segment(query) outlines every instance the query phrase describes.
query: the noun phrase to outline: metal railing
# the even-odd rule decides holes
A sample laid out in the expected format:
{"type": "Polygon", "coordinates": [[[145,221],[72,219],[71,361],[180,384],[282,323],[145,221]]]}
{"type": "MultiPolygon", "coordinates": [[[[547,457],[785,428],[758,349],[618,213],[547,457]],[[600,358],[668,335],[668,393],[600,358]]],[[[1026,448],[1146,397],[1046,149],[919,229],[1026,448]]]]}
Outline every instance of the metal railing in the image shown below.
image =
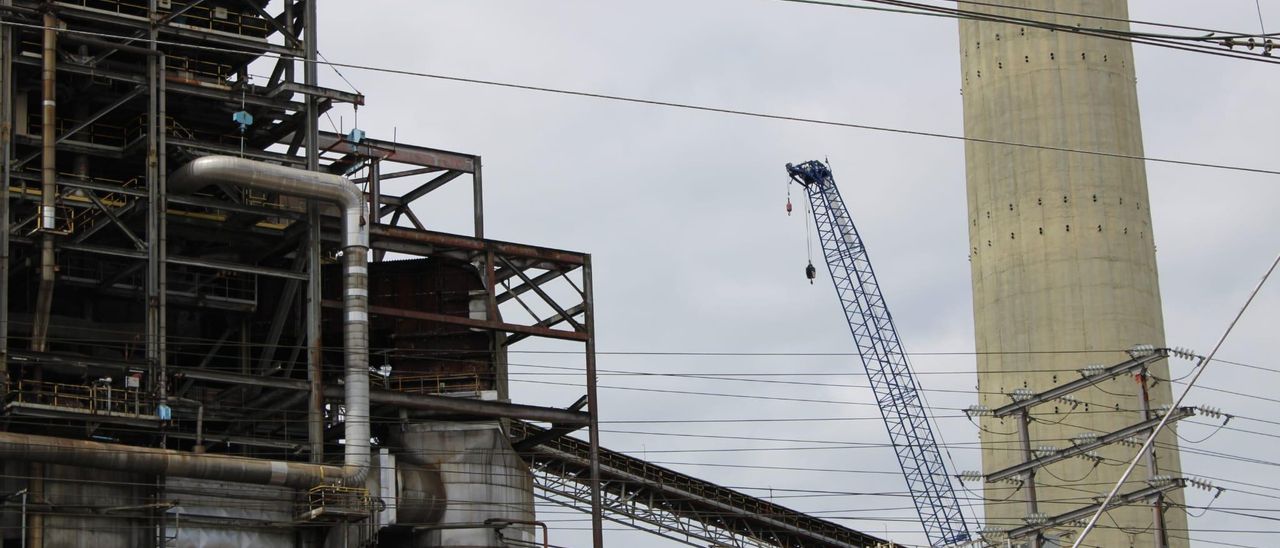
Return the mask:
{"type": "Polygon", "coordinates": [[[393,375],[384,377],[380,375],[373,375],[374,382],[381,385],[388,390],[399,392],[417,394],[434,394],[478,392],[491,388],[487,376],[476,373],[470,374],[431,374],[409,375],[393,375]]]}
{"type": "Polygon", "coordinates": [[[311,488],[308,492],[308,510],[313,513],[332,512],[350,513],[359,512],[369,512],[373,506],[372,499],[367,488],[328,485],[321,485],[311,488]]]}
{"type": "MultiPolygon", "coordinates": [[[[159,13],[166,15],[182,10],[180,14],[174,17],[171,23],[188,27],[244,36],[260,38],[267,36],[269,28],[267,22],[254,13],[244,13],[222,7],[191,6],[189,1],[172,1],[166,10],[163,3],[159,13]]],[[[78,6],[100,11],[138,17],[148,17],[148,3],[144,0],[61,0],[58,4],[78,6]]]]}
{"type": "Polygon", "coordinates": [[[154,399],[138,389],[116,387],[103,383],[94,383],[87,385],[58,383],[28,380],[21,380],[16,383],[16,389],[8,392],[7,403],[30,404],[49,406],[90,414],[118,414],[142,416],[154,416],[156,411],[154,399]]]}

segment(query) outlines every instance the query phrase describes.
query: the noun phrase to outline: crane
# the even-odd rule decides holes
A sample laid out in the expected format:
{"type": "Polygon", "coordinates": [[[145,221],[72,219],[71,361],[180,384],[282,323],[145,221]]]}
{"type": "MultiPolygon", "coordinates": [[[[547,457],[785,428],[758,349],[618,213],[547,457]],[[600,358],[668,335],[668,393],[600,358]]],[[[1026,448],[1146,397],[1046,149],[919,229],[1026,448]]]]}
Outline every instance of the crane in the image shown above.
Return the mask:
{"type": "MultiPolygon", "coordinates": [[[[837,188],[829,164],[815,160],[785,167],[791,179],[805,188],[825,260],[891,440],[927,537],[932,547],[968,542],[970,536],[921,398],[920,393],[862,241],[837,188]]],[[[805,274],[812,280],[815,270],[810,262],[805,274]]]]}

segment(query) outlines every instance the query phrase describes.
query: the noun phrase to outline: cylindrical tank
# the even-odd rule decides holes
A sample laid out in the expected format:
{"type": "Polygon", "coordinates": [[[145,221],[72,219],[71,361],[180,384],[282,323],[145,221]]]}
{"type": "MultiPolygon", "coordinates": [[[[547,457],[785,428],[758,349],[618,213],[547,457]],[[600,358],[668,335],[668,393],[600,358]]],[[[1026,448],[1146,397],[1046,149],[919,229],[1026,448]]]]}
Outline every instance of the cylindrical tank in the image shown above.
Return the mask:
{"type": "MultiPolygon", "coordinates": [[[[1165,345],[1145,169],[1142,160],[968,141],[965,150],[977,364],[981,404],[994,408],[1012,401],[1006,394],[1024,388],[1039,392],[1080,377],[1075,371],[1091,364],[1114,364],[1128,358],[1121,350],[1140,344],[1165,345]]],[[[959,21],[965,137],[1141,157],[1143,153],[1132,49],[1126,42],[1013,24],[963,19],[959,21]]],[[[1128,376],[1074,394],[1083,404],[1049,403],[1036,408],[1030,428],[1031,448],[1068,445],[1071,438],[1085,432],[1106,433],[1142,420],[1140,385],[1128,376]]],[[[1093,503],[1094,496],[1104,495],[1124,469],[1114,463],[1133,458],[1133,447],[1113,446],[1099,451],[1111,466],[1076,458],[1052,465],[1036,477],[1037,511],[1051,516],[1093,503]]],[[[1062,0],[1048,6],[1058,14],[1016,8],[1046,9],[1046,3],[1027,0],[989,0],[981,3],[959,2],[962,9],[1077,26],[1127,30],[1127,3],[1122,0],[1062,0]]],[[[1102,546],[1153,546],[1155,513],[1149,505],[1114,509],[1087,543],[1102,546]]],[[[987,473],[1024,461],[1017,420],[982,419],[983,467],[987,473]]],[[[1025,524],[1027,489],[988,485],[985,512],[988,527],[1007,529],[1025,524]]],[[[1170,546],[1185,546],[1186,516],[1179,508],[1164,511],[1170,546]]],[[[1160,473],[1179,473],[1175,436],[1168,432],[1159,439],[1166,449],[1157,452],[1160,473]]],[[[1150,388],[1153,406],[1172,401],[1168,382],[1150,388]]],[[[1140,467],[1122,493],[1142,486],[1148,471],[1140,467]]],[[[1167,364],[1161,363],[1151,373],[1167,380],[1167,364]]],[[[1056,538],[1079,529],[1059,528],[1047,535],[1056,538]]]]}
{"type": "Polygon", "coordinates": [[[439,473],[445,495],[446,506],[442,516],[432,525],[417,529],[414,535],[414,548],[495,548],[511,545],[503,539],[532,544],[535,539],[533,529],[525,524],[498,528],[486,525],[494,520],[506,522],[527,522],[534,519],[533,480],[527,465],[514,451],[496,422],[455,423],[438,421],[405,425],[397,435],[401,450],[398,454],[399,462],[416,464],[439,473]]]}

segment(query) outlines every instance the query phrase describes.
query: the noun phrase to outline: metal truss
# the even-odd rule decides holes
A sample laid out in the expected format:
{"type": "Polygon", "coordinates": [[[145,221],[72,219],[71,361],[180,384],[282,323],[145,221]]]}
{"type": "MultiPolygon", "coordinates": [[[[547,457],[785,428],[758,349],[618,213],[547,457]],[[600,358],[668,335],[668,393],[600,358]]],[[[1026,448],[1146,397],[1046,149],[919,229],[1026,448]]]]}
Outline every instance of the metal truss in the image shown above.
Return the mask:
{"type": "Polygon", "coordinates": [[[806,189],[824,257],[852,334],[926,534],[933,546],[965,542],[970,536],[953,489],[914,378],[864,245],[838,190],[828,166],[818,161],[811,161],[795,166],[788,164],[787,169],[792,178],[806,189]]]}
{"type": "MultiPolygon", "coordinates": [[[[691,546],[742,547],[770,547],[775,545],[754,538],[711,526],[706,522],[685,518],[677,514],[665,511],[649,500],[641,501],[606,495],[602,500],[602,505],[606,513],[604,519],[691,546]]],[[[570,480],[541,467],[533,469],[535,488],[539,490],[535,496],[542,500],[590,514],[590,493],[587,485],[570,480]]]]}
{"type": "MultiPolygon", "coordinates": [[[[643,460],[600,448],[601,505],[608,520],[693,546],[740,547],[861,547],[895,546],[887,541],[760,499],[655,465],[643,460]]],[[[590,491],[588,469],[589,443],[572,438],[559,437],[528,449],[525,453],[534,476],[539,499],[589,513],[590,491]]],[[[527,446],[519,441],[542,436],[548,431],[519,421],[512,423],[512,438],[516,447],[527,446]]]]}

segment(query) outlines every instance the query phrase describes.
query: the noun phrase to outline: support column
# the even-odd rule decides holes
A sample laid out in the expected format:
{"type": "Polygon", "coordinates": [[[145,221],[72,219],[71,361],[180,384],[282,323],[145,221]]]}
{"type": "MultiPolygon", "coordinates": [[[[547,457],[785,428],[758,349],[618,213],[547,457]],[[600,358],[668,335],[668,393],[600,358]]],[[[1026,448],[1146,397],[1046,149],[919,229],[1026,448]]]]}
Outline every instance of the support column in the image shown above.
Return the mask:
{"type": "MultiPolygon", "coordinates": [[[[308,200],[308,238],[307,242],[308,264],[307,311],[308,376],[310,383],[308,414],[308,433],[312,462],[323,462],[324,444],[323,416],[325,403],[323,394],[321,300],[321,259],[322,249],[321,218],[318,204],[313,200],[308,200]]],[[[312,0],[305,3],[303,18],[304,48],[304,85],[315,87],[318,81],[317,58],[316,0],[312,0]]],[[[308,94],[305,98],[305,138],[304,145],[308,170],[319,171],[318,107],[315,97],[308,94]]]]}
{"type": "MultiPolygon", "coordinates": [[[[1023,410],[1018,417],[1020,443],[1024,461],[1028,462],[1034,459],[1030,441],[1031,418],[1028,411],[1023,410]]],[[[1026,501],[1027,515],[1031,516],[1039,513],[1036,491],[1036,473],[1034,467],[1026,472],[1023,488],[1026,492],[1026,501]]],[[[1030,540],[1029,548],[1042,548],[1042,537],[1038,531],[1030,540]]]]}
{"type": "Polygon", "coordinates": [[[599,436],[599,404],[597,382],[594,319],[593,288],[591,256],[584,257],[583,267],[584,301],[584,321],[588,336],[585,346],[588,406],[590,424],[589,429],[591,500],[593,543],[594,548],[604,547],[599,454],[600,445],[599,436]]]}
{"type": "MultiPolygon", "coordinates": [[[[1165,498],[1163,493],[1157,494],[1152,505],[1153,517],[1153,525],[1155,529],[1154,548],[1168,548],[1169,539],[1164,516],[1165,498]]],[[[1152,411],[1148,386],[1150,377],[1145,367],[1135,379],[1140,386],[1142,405],[1142,412],[1145,419],[1149,420],[1156,417],[1152,411]]],[[[1154,480],[1155,476],[1160,475],[1157,456],[1153,445],[1145,454],[1148,481],[1154,480]]]]}

